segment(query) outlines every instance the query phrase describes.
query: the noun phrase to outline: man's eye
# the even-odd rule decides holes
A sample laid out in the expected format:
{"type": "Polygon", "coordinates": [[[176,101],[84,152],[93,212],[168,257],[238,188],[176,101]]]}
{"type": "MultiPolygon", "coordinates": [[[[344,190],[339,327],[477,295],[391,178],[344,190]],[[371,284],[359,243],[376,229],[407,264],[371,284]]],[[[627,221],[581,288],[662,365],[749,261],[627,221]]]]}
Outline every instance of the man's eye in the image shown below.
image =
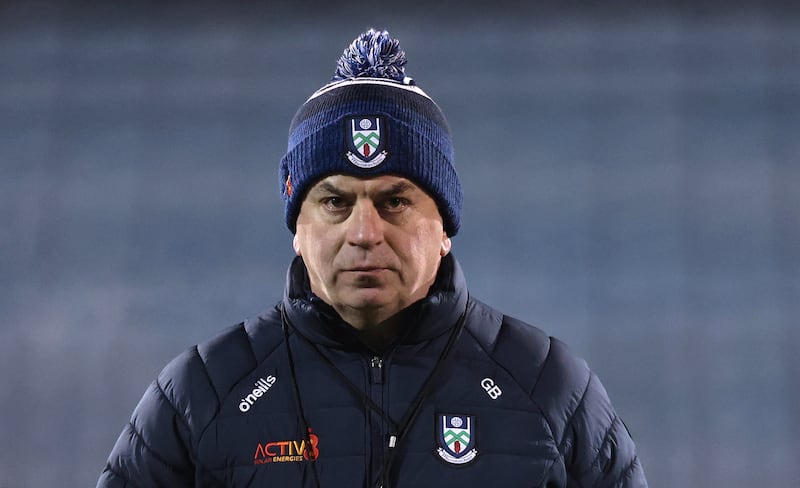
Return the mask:
{"type": "Polygon", "coordinates": [[[390,209],[400,209],[406,207],[409,203],[408,199],[397,197],[391,197],[386,202],[386,207],[390,209]]]}
{"type": "Polygon", "coordinates": [[[322,205],[327,208],[333,210],[342,208],[346,206],[346,202],[343,198],[334,196],[335,197],[328,197],[322,200],[322,205]]]}

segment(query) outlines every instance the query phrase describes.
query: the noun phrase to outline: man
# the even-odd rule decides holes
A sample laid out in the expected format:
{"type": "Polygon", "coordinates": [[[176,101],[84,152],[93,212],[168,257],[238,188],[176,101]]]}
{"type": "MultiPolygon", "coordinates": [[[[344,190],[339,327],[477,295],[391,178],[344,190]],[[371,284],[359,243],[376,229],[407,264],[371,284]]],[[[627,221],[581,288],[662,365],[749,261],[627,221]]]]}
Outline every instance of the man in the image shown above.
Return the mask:
{"type": "Polygon", "coordinates": [[[438,106],[404,74],[405,54],[387,33],[370,30],[355,40],[342,56],[333,82],[320,89],[302,105],[291,124],[288,150],[280,165],[281,190],[297,256],[289,268],[285,296],[275,308],[187,351],[170,363],[147,390],[111,454],[97,486],[120,487],[261,486],[366,487],[639,487],[647,485],[629,433],[611,406],[599,380],[557,340],[470,297],[460,267],[449,251],[460,224],[462,192],[453,164],[453,149],[446,121],[438,106]]]}

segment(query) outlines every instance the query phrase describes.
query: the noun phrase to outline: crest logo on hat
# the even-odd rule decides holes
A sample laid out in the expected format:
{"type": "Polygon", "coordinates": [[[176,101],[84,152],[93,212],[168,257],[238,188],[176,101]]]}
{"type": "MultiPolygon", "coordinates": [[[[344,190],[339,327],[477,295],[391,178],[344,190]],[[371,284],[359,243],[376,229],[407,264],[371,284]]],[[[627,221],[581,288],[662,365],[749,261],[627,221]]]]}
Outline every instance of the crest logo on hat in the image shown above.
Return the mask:
{"type": "Polygon", "coordinates": [[[365,169],[376,167],[385,159],[388,154],[384,149],[385,139],[382,134],[383,130],[383,119],[379,116],[358,116],[346,118],[346,138],[349,149],[346,156],[352,164],[365,169]]]}
{"type": "Polygon", "coordinates": [[[456,465],[463,465],[472,462],[478,454],[476,447],[475,416],[466,415],[438,414],[436,418],[437,427],[436,434],[438,446],[437,453],[445,462],[456,465]]]}

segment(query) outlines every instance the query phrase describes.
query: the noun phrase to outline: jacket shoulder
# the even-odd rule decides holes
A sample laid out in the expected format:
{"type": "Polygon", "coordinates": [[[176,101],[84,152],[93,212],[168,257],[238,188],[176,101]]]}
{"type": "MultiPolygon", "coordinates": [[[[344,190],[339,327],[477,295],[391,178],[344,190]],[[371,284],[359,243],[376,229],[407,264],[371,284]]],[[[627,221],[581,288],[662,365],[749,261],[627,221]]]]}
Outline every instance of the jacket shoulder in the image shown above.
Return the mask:
{"type": "Polygon", "coordinates": [[[473,317],[477,319],[467,324],[468,328],[495,362],[505,369],[538,407],[547,421],[569,477],[585,486],[646,486],[642,469],[635,451],[635,446],[626,428],[612,407],[603,385],[584,360],[571,352],[566,344],[532,325],[505,315],[481,303],[476,303],[473,317]]]}
{"type": "Polygon", "coordinates": [[[573,354],[563,342],[550,336],[541,329],[516,318],[504,314],[485,304],[475,301],[472,320],[468,322],[468,328],[495,363],[507,371],[538,407],[548,422],[555,441],[560,446],[570,419],[579,406],[589,385],[592,374],[586,362],[573,354]]]}
{"type": "Polygon", "coordinates": [[[211,339],[201,343],[172,360],[160,373],[157,382],[178,412],[183,414],[193,431],[197,432],[210,422],[216,414],[219,406],[240,380],[254,370],[261,361],[275,350],[281,343],[280,317],[276,310],[271,310],[257,317],[227,328],[211,339]]]}
{"type": "Polygon", "coordinates": [[[279,316],[274,310],[256,318],[230,327],[213,338],[189,349],[169,362],[145,392],[113,448],[97,486],[126,486],[130,483],[137,486],[191,486],[195,471],[194,454],[204,430],[216,417],[222,401],[231,389],[279,345],[282,337],[279,316]]]}
{"type": "Polygon", "coordinates": [[[176,357],[164,367],[153,384],[145,394],[134,412],[134,419],[156,418],[156,415],[144,415],[145,412],[163,410],[168,406],[187,428],[194,445],[204,429],[216,416],[222,402],[241,379],[255,369],[259,362],[280,344],[280,328],[274,325],[275,313],[271,312],[227,328],[214,337],[191,348],[176,357]]]}
{"type": "Polygon", "coordinates": [[[534,391],[539,374],[548,358],[552,340],[543,330],[522,321],[506,315],[483,303],[472,299],[473,304],[466,328],[492,360],[506,370],[529,395],[534,391]]]}

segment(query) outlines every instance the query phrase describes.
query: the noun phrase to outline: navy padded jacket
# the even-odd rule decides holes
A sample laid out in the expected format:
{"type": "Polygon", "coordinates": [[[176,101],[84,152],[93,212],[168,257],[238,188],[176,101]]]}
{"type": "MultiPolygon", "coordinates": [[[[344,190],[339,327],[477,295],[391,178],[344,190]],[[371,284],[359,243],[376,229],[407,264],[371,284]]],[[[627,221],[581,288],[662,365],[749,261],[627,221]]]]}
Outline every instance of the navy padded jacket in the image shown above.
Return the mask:
{"type": "Polygon", "coordinates": [[[630,435],[611,405],[603,386],[584,361],[571,354],[562,343],[534,327],[504,315],[470,297],[456,259],[447,256],[428,296],[402,313],[408,324],[405,334],[380,356],[363,345],[332,309],[310,294],[305,267],[298,257],[290,268],[283,302],[261,316],[231,328],[175,358],[147,390],[113,448],[97,487],[395,487],[646,487],[646,481],[630,435]],[[429,374],[430,383],[413,415],[408,412],[429,374]],[[438,361],[450,340],[454,339],[448,356],[438,361]]]}

